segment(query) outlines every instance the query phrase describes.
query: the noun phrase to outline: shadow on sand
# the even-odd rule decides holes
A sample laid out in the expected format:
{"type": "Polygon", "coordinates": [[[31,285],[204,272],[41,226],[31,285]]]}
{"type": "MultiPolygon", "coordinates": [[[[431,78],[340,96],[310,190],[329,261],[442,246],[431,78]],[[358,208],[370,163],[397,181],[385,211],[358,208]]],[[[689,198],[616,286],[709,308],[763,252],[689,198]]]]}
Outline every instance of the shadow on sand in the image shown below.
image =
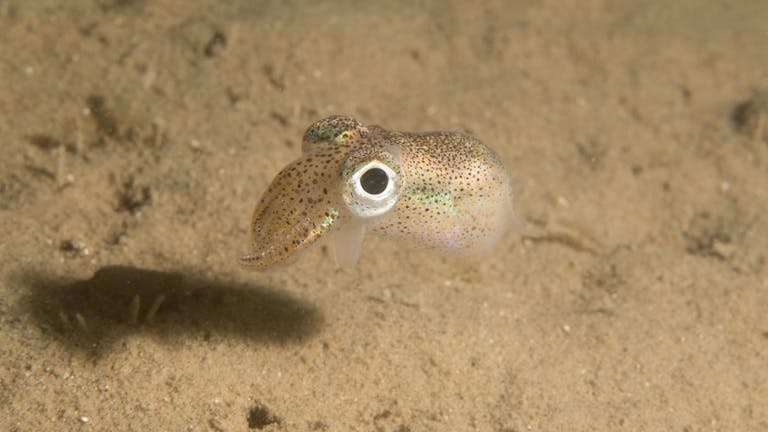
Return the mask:
{"type": "Polygon", "coordinates": [[[256,343],[285,343],[300,342],[317,332],[322,324],[322,315],[314,306],[284,293],[256,286],[187,276],[181,273],[155,271],[123,266],[102,267],[90,280],[64,281],[52,276],[28,273],[21,276],[18,282],[29,291],[20,305],[50,336],[70,349],[86,351],[99,356],[130,334],[141,333],[150,334],[168,344],[178,343],[190,336],[208,341],[213,337],[234,337],[256,343]]]}

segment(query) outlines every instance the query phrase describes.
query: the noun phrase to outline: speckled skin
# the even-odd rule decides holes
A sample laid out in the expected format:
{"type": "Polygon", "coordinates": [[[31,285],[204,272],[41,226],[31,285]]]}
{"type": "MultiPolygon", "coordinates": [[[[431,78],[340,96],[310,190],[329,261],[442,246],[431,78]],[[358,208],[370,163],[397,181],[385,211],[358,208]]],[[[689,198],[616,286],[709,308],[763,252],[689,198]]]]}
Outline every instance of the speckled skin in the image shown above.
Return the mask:
{"type": "Polygon", "coordinates": [[[334,116],[313,123],[304,134],[301,158],[290,164],[277,175],[262,197],[254,212],[251,227],[251,253],[240,258],[243,265],[262,270],[287,262],[323,236],[336,237],[337,259],[346,249],[350,251],[343,260],[348,265],[355,262],[365,231],[403,239],[446,252],[471,253],[485,249],[502,236],[514,218],[510,180],[506,169],[498,156],[476,138],[462,132],[437,132],[415,133],[389,131],[377,126],[366,126],[351,117],[334,116]],[[387,194],[387,205],[367,202],[354,188],[355,172],[368,170],[372,161],[386,167],[390,173],[391,190],[387,194]]]}

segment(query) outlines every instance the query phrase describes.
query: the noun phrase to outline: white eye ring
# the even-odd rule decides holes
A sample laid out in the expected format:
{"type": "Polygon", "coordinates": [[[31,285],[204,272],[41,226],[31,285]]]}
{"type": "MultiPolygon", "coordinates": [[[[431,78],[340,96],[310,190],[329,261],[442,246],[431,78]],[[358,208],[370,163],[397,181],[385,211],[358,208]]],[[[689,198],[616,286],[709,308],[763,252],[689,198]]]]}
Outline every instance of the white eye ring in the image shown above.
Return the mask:
{"type": "Polygon", "coordinates": [[[381,215],[393,207],[397,200],[397,175],[389,166],[375,159],[357,170],[348,181],[350,193],[345,195],[345,201],[348,207],[359,217],[371,217],[381,215]]]}

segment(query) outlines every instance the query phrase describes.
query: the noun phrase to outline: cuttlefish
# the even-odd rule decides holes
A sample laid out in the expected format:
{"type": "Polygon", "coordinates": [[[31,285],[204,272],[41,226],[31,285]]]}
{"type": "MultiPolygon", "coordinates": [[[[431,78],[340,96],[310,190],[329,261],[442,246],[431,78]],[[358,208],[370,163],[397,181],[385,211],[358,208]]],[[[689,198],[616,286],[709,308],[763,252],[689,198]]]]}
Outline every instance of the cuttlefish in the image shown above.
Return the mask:
{"type": "Polygon", "coordinates": [[[349,116],[333,116],[313,123],[307,130],[302,141],[302,156],[277,174],[258,203],[252,216],[250,252],[239,259],[243,265],[258,270],[265,270],[287,263],[323,238],[330,240],[334,247],[337,266],[350,267],[357,263],[366,233],[377,233],[443,252],[470,254],[486,249],[502,236],[514,221],[511,184],[508,172],[497,154],[472,135],[457,131],[411,132],[390,131],[375,125],[367,126],[349,116]]]}

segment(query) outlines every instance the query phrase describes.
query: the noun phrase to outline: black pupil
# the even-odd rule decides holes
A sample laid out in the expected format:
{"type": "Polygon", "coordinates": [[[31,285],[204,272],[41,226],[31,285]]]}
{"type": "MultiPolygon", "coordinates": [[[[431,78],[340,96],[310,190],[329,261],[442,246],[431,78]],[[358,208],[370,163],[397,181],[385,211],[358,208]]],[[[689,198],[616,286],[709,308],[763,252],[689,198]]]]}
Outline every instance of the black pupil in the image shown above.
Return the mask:
{"type": "Polygon", "coordinates": [[[360,183],[364,191],[372,195],[377,195],[382,193],[388,185],[389,179],[385,171],[380,168],[372,168],[363,173],[360,179],[360,183]]]}

